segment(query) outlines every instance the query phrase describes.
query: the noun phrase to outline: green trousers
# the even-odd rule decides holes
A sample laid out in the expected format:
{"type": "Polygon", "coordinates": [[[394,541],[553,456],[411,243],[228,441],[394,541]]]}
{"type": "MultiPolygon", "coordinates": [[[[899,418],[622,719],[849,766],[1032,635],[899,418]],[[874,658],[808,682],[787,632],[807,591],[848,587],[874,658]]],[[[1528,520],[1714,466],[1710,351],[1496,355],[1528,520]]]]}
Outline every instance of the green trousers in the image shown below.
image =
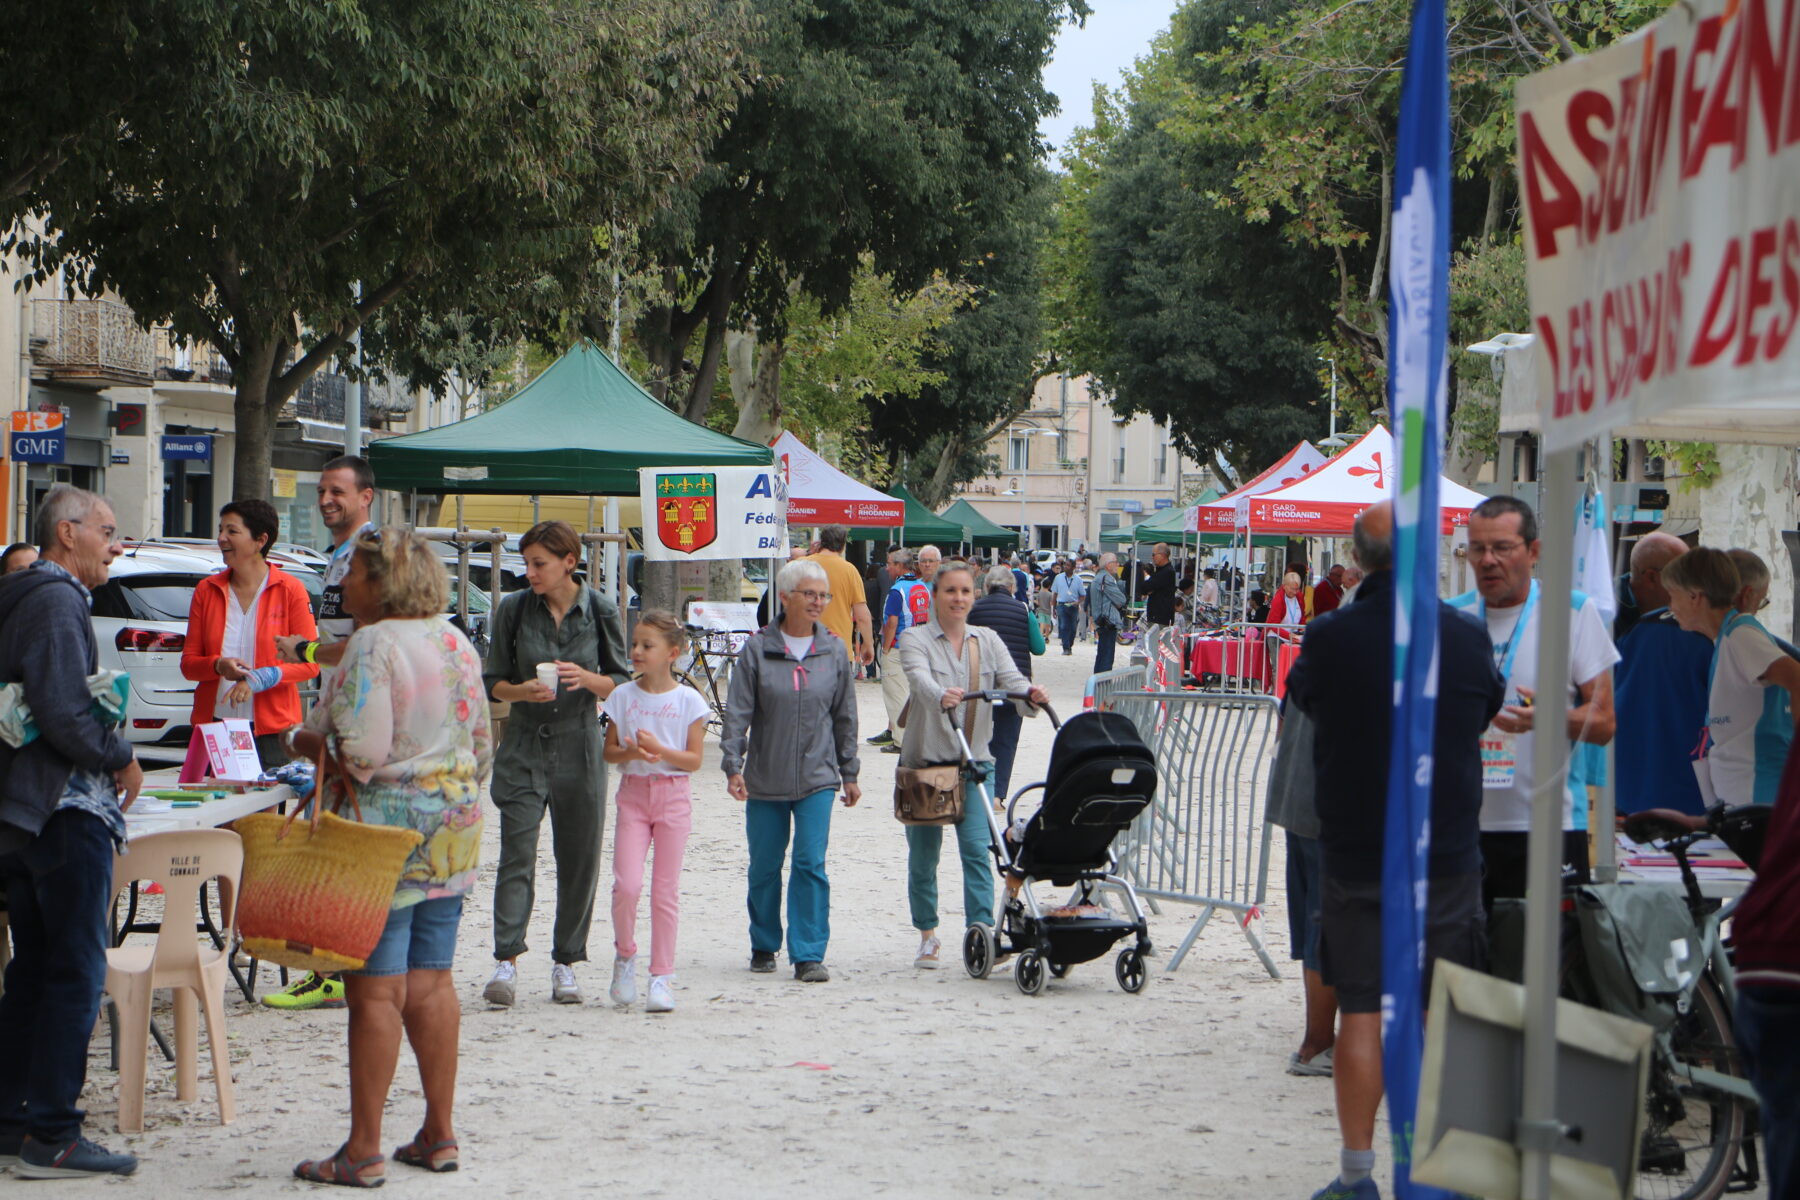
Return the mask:
{"type": "Polygon", "coordinates": [[[527,951],[526,934],[534,902],[539,833],[547,811],[551,821],[556,880],[556,899],[552,951],[554,962],[571,964],[585,961],[601,861],[606,810],[607,776],[601,727],[592,715],[540,724],[510,720],[494,761],[492,795],[501,817],[500,855],[494,894],[494,959],[512,959],[527,951]]]}

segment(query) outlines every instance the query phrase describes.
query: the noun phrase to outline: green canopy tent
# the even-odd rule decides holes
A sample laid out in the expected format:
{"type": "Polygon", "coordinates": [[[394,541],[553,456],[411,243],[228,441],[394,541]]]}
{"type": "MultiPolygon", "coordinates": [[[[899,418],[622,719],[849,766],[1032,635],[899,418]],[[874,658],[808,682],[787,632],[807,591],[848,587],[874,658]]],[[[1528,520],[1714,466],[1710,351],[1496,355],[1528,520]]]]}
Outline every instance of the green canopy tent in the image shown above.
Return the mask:
{"type": "Polygon", "coordinates": [[[896,484],[883,490],[890,496],[903,502],[905,506],[905,524],[901,527],[857,527],[849,531],[850,540],[885,542],[912,545],[929,543],[954,545],[965,539],[964,527],[937,515],[901,484],[896,484]]]}
{"type": "Polygon", "coordinates": [[[1020,536],[1017,531],[998,524],[989,519],[965,499],[959,499],[940,514],[943,519],[967,531],[959,540],[980,549],[1013,548],[1019,545],[1020,536]]]}
{"type": "Polygon", "coordinates": [[[770,466],[775,459],[769,447],[731,437],[690,422],[657,401],[589,341],[575,346],[505,403],[479,415],[435,429],[371,443],[367,456],[382,488],[425,493],[634,496],[639,492],[638,470],[643,467],[770,466]]]}

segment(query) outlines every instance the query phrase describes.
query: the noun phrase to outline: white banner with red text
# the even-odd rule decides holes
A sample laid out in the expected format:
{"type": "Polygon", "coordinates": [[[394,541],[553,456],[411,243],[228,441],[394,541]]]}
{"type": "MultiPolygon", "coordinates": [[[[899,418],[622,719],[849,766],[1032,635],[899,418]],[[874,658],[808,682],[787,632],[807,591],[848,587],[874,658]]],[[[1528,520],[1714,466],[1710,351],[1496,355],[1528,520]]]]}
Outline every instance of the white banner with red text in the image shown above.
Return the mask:
{"type": "Polygon", "coordinates": [[[1544,447],[1554,451],[1678,408],[1705,408],[1719,428],[1752,430],[1786,424],[1800,401],[1800,176],[1800,0],[1699,0],[1679,7],[1628,39],[1521,81],[1517,89],[1519,181],[1525,208],[1526,267],[1544,447]]]}

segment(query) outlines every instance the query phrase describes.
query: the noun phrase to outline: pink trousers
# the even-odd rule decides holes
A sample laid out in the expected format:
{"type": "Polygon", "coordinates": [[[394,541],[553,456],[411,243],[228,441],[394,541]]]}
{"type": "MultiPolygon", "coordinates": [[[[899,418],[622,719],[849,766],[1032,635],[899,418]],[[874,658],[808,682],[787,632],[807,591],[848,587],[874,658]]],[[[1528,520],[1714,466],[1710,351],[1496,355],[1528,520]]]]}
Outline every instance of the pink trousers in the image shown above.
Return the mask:
{"type": "Polygon", "coordinates": [[[625,775],[616,796],[617,817],[613,853],[614,877],[611,908],[617,955],[628,958],[638,953],[635,932],[639,899],[643,890],[646,859],[653,844],[655,852],[651,890],[651,975],[673,974],[679,915],[679,878],[692,820],[690,781],[688,775],[625,775]]]}

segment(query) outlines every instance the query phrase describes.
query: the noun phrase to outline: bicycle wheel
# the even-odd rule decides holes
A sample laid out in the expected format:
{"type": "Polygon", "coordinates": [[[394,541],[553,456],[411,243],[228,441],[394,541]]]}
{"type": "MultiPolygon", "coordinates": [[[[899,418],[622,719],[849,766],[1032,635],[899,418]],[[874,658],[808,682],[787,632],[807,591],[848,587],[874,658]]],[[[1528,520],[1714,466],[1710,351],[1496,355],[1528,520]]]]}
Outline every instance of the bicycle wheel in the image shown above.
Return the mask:
{"type": "MultiPolygon", "coordinates": [[[[1659,1048],[1652,1060],[1646,1098],[1647,1118],[1635,1194],[1642,1200],[1714,1200],[1724,1193],[1730,1181],[1747,1125],[1747,1102],[1742,1098],[1689,1083],[1677,1076],[1659,1048]]],[[[1729,1011],[1711,978],[1700,979],[1688,1012],[1677,1020],[1671,1039],[1676,1060],[1739,1076],[1744,1074],[1732,1031],[1729,1011]]]]}
{"type": "Polygon", "coordinates": [[[694,689],[708,705],[709,711],[706,719],[708,731],[716,734],[722,731],[724,711],[723,697],[710,686],[711,682],[703,675],[697,677],[691,670],[678,673],[675,677],[677,683],[694,689]]]}

